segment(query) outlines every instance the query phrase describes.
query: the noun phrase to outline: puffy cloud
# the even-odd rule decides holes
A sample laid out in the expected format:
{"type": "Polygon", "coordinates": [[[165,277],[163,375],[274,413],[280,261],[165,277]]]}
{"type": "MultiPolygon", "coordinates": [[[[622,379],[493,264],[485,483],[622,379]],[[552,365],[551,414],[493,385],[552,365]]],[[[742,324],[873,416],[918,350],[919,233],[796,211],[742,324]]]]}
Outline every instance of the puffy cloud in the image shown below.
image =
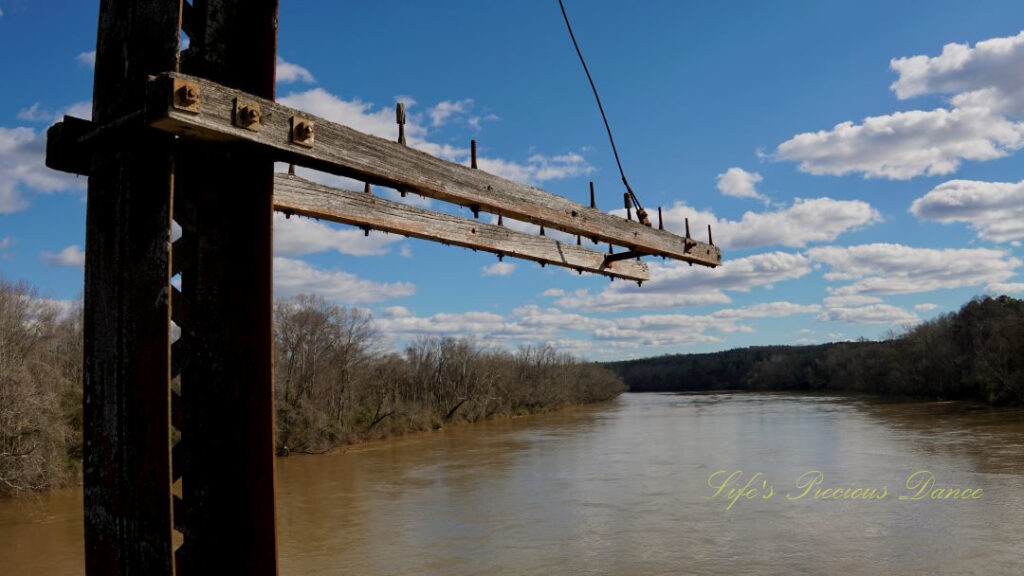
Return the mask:
{"type": "Polygon", "coordinates": [[[22,127],[10,128],[0,127],[0,214],[14,213],[27,208],[29,204],[25,189],[46,193],[58,192],[84,187],[84,180],[77,181],[70,175],[60,173],[47,169],[44,164],[45,146],[45,134],[35,132],[32,128],[22,127]]]}
{"type": "Polygon", "coordinates": [[[308,83],[315,83],[315,79],[309,70],[299,65],[286,61],[278,56],[276,71],[276,79],[278,83],[293,83],[297,82],[308,83]]]}
{"type": "Polygon", "coordinates": [[[381,283],[363,279],[346,272],[319,269],[303,261],[280,257],[274,257],[274,295],[285,298],[304,293],[314,293],[342,304],[363,304],[383,301],[413,295],[415,291],[415,285],[406,282],[392,283],[381,283]]]}
{"type": "Polygon", "coordinates": [[[394,244],[401,242],[404,238],[397,235],[387,235],[378,231],[366,236],[362,230],[350,227],[341,228],[308,218],[295,216],[287,219],[284,214],[274,213],[274,249],[276,254],[284,256],[295,256],[333,250],[339,253],[360,256],[382,255],[390,252],[394,244]]]}
{"type": "Polygon", "coordinates": [[[528,158],[526,163],[521,163],[495,158],[478,157],[478,167],[482,170],[513,181],[529,184],[535,184],[553,180],[584,176],[592,173],[594,169],[581,154],[574,153],[569,153],[553,156],[548,156],[541,154],[533,154],[528,158]]]}
{"type": "Polygon", "coordinates": [[[731,167],[725,172],[718,175],[717,180],[717,188],[723,195],[744,198],[749,198],[767,201],[767,198],[758,192],[754,186],[764,180],[760,174],[748,172],[738,167],[731,167]]]}
{"type": "Polygon", "coordinates": [[[833,289],[833,294],[840,296],[929,292],[934,290],[984,285],[1004,281],[1014,275],[1021,261],[1002,251],[986,249],[936,249],[911,247],[903,245],[879,243],[844,247],[832,246],[809,249],[808,254],[812,259],[829,265],[831,270],[823,276],[830,281],[851,281],[852,283],[833,289]]]}
{"type": "Polygon", "coordinates": [[[20,110],[17,115],[18,119],[28,122],[40,122],[51,123],[56,122],[62,119],[64,115],[68,115],[84,119],[91,119],[92,109],[92,101],[82,101],[73,104],[64,109],[54,111],[42,107],[42,103],[36,102],[32,106],[20,110]]]}
{"type": "Polygon", "coordinates": [[[442,313],[421,318],[403,307],[388,307],[375,321],[378,329],[395,339],[408,339],[420,336],[474,336],[508,349],[525,344],[552,344],[562,351],[568,351],[590,357],[609,357],[623,350],[637,350],[651,346],[684,345],[722,341],[721,334],[754,332],[752,328],[738,322],[744,319],[787,316],[820,312],[821,307],[816,305],[807,306],[785,302],[768,302],[745,308],[720,310],[712,314],[702,315],[669,314],[631,316],[620,318],[604,318],[569,312],[553,307],[544,308],[534,305],[520,306],[507,316],[489,312],[442,313]]]}
{"type": "Polygon", "coordinates": [[[980,238],[996,242],[1008,242],[1024,238],[1024,181],[1013,183],[954,180],[938,185],[924,196],[915,200],[911,205],[910,212],[920,219],[944,223],[964,222],[977,231],[980,238]]]}
{"type": "Polygon", "coordinates": [[[842,122],[831,129],[799,134],[780,144],[775,153],[775,158],[799,162],[799,170],[816,175],[841,175],[858,172],[865,176],[904,180],[923,175],[944,175],[956,171],[963,160],[985,161],[1004,157],[1024,146],[1024,124],[1014,122],[985,108],[972,107],[924,111],[916,110],[866,118],[862,123],[842,122]]]}
{"type": "Polygon", "coordinates": [[[940,55],[933,57],[922,55],[893,59],[889,65],[900,77],[890,86],[899,99],[905,99],[921,95],[940,93],[958,94],[954,100],[955,105],[984,104],[997,112],[1021,115],[1024,111],[1024,75],[1019,74],[1024,64],[1024,30],[1015,36],[990,39],[978,42],[973,48],[967,44],[951,43],[944,46],[940,55]]]}
{"type": "Polygon", "coordinates": [[[818,316],[818,321],[837,321],[856,324],[880,324],[901,326],[915,324],[921,321],[916,315],[898,307],[882,303],[862,306],[828,308],[818,316]]]}
{"type": "Polygon", "coordinates": [[[985,287],[985,292],[989,294],[998,295],[1024,292],[1024,283],[1017,282],[1011,283],[995,282],[997,283],[992,283],[985,287]]]}
{"type": "Polygon", "coordinates": [[[80,269],[84,268],[85,258],[85,253],[78,245],[70,245],[55,253],[46,251],[42,252],[39,256],[51,267],[71,267],[80,269]]]}
{"type": "Polygon", "coordinates": [[[470,98],[453,101],[448,100],[440,102],[433,107],[428,112],[433,127],[439,127],[444,125],[450,120],[456,117],[464,115],[471,110],[474,104],[474,100],[470,98]]]}
{"type": "Polygon", "coordinates": [[[501,261],[482,268],[482,274],[485,276],[506,276],[511,274],[515,270],[516,266],[514,263],[506,262],[501,261]]]}
{"type": "Polygon", "coordinates": [[[938,308],[938,305],[933,303],[919,303],[914,306],[914,311],[919,312],[930,312],[938,308]]]}
{"type": "Polygon", "coordinates": [[[922,55],[893,59],[889,65],[900,76],[891,86],[900,100],[933,93],[952,93],[951,109],[913,110],[866,118],[862,123],[843,122],[831,129],[799,134],[779,145],[774,158],[799,162],[800,170],[813,174],[843,175],[858,172],[865,176],[903,180],[922,175],[944,175],[956,171],[964,160],[983,161],[1004,157],[1024,146],[1024,124],[1010,119],[1024,114],[1024,77],[1018,72],[1024,64],[1024,36],[1023,32],[1017,36],[980,41],[972,48],[965,44],[947,44],[936,58],[922,55]]]}
{"type": "Polygon", "coordinates": [[[748,291],[754,287],[770,285],[783,281],[802,277],[811,271],[810,261],[804,255],[781,252],[770,252],[729,261],[727,265],[712,269],[688,266],[682,262],[650,263],[651,280],[640,287],[626,282],[612,283],[602,290],[595,293],[588,290],[577,290],[557,300],[556,304],[563,307],[590,310],[610,310],[649,309],[727,303],[731,301],[724,291],[748,291]]]}
{"type": "MultiPolygon", "coordinates": [[[[882,220],[881,214],[868,203],[860,200],[838,200],[827,198],[795,199],[791,206],[763,212],[747,211],[738,221],[721,219],[711,212],[698,210],[678,202],[663,212],[666,229],[682,233],[685,227],[685,219],[689,219],[694,237],[705,238],[707,224],[711,224],[716,244],[726,249],[739,249],[772,246],[803,247],[809,244],[833,241],[843,233],[874,224],[882,220]]],[[[611,212],[624,217],[624,209],[617,209],[611,212]]]]}

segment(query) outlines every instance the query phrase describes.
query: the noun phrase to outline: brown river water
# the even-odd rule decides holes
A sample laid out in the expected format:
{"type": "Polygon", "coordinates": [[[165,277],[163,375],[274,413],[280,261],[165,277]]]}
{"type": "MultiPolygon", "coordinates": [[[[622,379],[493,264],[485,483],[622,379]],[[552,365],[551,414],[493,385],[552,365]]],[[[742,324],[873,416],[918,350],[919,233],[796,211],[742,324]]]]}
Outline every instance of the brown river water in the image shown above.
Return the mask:
{"type": "MultiPolygon", "coordinates": [[[[892,403],[852,398],[774,394],[629,395],[607,404],[506,421],[482,423],[354,447],[335,455],[289,457],[278,461],[278,504],[281,574],[396,575],[432,574],[473,575],[863,574],[1024,574],[1024,409],[990,409],[961,403],[892,403]]],[[[0,575],[82,574],[81,490],[64,490],[26,501],[0,501],[0,575]]]]}

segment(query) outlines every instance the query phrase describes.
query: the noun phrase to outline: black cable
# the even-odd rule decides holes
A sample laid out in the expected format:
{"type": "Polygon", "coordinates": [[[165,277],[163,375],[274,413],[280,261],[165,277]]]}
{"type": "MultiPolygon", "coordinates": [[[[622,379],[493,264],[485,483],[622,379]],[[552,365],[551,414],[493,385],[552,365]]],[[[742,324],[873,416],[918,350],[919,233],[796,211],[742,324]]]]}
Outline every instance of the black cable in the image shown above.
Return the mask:
{"type": "Polygon", "coordinates": [[[637,210],[638,219],[650,226],[645,213],[638,199],[628,183],[614,140],[613,134],[601,101],[598,91],[575,36],[568,16],[564,5],[563,0],[558,0],[570,37],[589,82],[591,87],[605,126],[620,175],[629,195],[637,210]]]}

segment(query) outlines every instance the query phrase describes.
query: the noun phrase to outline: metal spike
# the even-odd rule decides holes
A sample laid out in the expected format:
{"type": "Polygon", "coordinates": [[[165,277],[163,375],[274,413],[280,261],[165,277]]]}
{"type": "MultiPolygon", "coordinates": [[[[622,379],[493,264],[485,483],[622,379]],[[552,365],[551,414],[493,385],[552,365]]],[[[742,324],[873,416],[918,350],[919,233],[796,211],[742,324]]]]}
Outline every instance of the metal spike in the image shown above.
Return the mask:
{"type": "Polygon", "coordinates": [[[711,226],[712,225],[708,224],[708,241],[709,245],[713,245],[711,226]]]}
{"type": "Polygon", "coordinates": [[[658,229],[660,230],[664,230],[662,211],[662,209],[659,205],[658,210],[658,229]]]}
{"type": "Polygon", "coordinates": [[[540,225],[540,230],[539,235],[541,236],[545,236],[545,229],[543,225],[540,225]]]}
{"type": "Polygon", "coordinates": [[[477,142],[474,138],[471,142],[471,169],[478,169],[477,158],[477,142]]]}
{"type": "Polygon", "coordinates": [[[368,194],[372,194],[372,189],[371,184],[367,182],[364,186],[364,193],[368,194]]]}
{"type": "Polygon", "coordinates": [[[396,119],[399,129],[398,143],[405,145],[406,143],[405,129],[406,119],[406,115],[404,103],[398,102],[396,105],[396,119]]]}
{"type": "Polygon", "coordinates": [[[294,176],[295,174],[295,164],[291,163],[293,164],[289,164],[288,173],[289,175],[294,176]]]}
{"type": "Polygon", "coordinates": [[[590,208],[597,208],[595,196],[595,192],[594,185],[593,181],[589,182],[590,198],[590,208]]]}
{"type": "Polygon", "coordinates": [[[503,219],[501,214],[498,215],[498,220],[497,225],[499,226],[503,226],[503,219]]]}
{"type": "Polygon", "coordinates": [[[628,193],[623,193],[624,200],[624,204],[626,211],[627,216],[627,220],[632,220],[632,205],[630,201],[630,197],[628,193]]]}

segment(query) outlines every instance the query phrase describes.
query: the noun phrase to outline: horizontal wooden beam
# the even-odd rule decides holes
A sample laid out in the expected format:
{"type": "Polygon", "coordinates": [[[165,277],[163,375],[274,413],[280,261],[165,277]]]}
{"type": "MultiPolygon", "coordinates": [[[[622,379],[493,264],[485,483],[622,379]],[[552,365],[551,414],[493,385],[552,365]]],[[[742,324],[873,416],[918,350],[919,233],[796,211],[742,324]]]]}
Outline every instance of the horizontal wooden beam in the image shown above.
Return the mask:
{"type": "Polygon", "coordinates": [[[721,253],[718,247],[620,218],[529,186],[513,182],[485,172],[440,159],[401,144],[359,132],[351,128],[199,78],[168,72],[151,80],[147,116],[150,126],[185,137],[213,140],[250,142],[275,152],[277,159],[376,184],[413,192],[429,197],[611,243],[641,253],[661,256],[712,267],[721,265],[721,253]],[[292,127],[300,122],[305,122],[303,133],[296,136],[292,127]],[[183,89],[183,85],[193,87],[192,93],[183,89]]]}
{"type": "Polygon", "coordinates": [[[274,195],[275,211],[312,217],[414,237],[577,270],[637,281],[649,280],[649,272],[646,265],[635,260],[625,260],[607,263],[605,254],[550,238],[518,232],[504,227],[461,218],[383,199],[375,195],[332,188],[294,176],[278,173],[275,178],[274,195]]]}
{"type": "MultiPolygon", "coordinates": [[[[545,237],[517,232],[508,228],[481,223],[393,202],[362,192],[353,192],[324,186],[293,176],[278,174],[275,181],[274,206],[275,210],[385,231],[559,266],[631,280],[644,281],[649,279],[648,267],[631,259],[625,260],[618,254],[610,258],[605,254],[545,237]]],[[[53,169],[85,175],[90,173],[90,163],[84,139],[95,133],[95,124],[67,116],[64,121],[54,125],[48,132],[47,165],[53,169]]],[[[173,273],[177,273],[178,259],[174,259],[173,273]]],[[[187,240],[183,237],[176,244],[187,240]]]]}

